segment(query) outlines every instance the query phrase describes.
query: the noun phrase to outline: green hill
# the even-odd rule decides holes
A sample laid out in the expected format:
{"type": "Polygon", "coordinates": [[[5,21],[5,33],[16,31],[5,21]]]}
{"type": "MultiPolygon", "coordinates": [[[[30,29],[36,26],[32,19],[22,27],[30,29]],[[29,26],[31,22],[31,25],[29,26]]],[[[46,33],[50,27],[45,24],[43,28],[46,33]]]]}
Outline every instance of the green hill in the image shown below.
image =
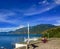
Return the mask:
{"type": "Polygon", "coordinates": [[[47,37],[49,36],[51,39],[51,37],[55,37],[58,38],[59,37],[60,39],[60,27],[56,27],[56,28],[49,29],[43,32],[44,36],[47,37]]]}
{"type": "MultiPolygon", "coordinates": [[[[31,26],[30,27],[30,33],[35,34],[39,34],[48,29],[56,27],[56,26],[49,24],[39,24],[41,25],[31,26]]],[[[25,28],[18,29],[15,31],[10,32],[10,33],[15,34],[26,34],[28,30],[27,27],[23,27],[25,28]]]]}

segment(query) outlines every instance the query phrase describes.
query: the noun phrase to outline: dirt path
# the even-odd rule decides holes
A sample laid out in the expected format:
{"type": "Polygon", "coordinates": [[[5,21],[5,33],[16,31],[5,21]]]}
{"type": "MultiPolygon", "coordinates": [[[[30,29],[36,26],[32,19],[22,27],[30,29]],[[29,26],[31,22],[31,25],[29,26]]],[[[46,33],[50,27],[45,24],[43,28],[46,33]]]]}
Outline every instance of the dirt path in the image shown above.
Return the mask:
{"type": "MultiPolygon", "coordinates": [[[[42,42],[35,44],[35,45],[39,46],[34,49],[60,49],[60,39],[52,39],[46,43],[40,43],[42,42]]],[[[31,46],[30,49],[33,49],[31,46]]]]}

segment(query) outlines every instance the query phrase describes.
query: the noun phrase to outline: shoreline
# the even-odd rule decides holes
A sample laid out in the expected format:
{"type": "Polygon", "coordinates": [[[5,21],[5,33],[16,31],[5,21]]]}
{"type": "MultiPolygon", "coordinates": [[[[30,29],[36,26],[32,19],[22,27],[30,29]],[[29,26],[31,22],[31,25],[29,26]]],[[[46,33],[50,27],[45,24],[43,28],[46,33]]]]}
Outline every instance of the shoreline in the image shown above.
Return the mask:
{"type": "MultiPolygon", "coordinates": [[[[40,41],[35,41],[37,42],[32,44],[34,44],[38,46],[39,47],[34,48],[37,49],[60,49],[60,38],[50,38],[47,43],[44,43],[40,41]]],[[[23,47],[21,48],[16,48],[19,49],[27,49],[23,47]]],[[[30,44],[30,48],[28,49],[33,49],[31,45],[30,44]]]]}

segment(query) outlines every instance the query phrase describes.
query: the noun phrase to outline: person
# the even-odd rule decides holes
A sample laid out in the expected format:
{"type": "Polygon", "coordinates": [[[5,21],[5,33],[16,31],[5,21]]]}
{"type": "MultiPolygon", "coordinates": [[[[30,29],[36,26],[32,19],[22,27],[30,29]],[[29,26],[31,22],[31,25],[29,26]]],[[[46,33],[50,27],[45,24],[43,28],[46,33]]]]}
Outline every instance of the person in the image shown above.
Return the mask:
{"type": "Polygon", "coordinates": [[[45,36],[42,40],[43,43],[46,43],[47,42],[47,38],[45,36]]]}

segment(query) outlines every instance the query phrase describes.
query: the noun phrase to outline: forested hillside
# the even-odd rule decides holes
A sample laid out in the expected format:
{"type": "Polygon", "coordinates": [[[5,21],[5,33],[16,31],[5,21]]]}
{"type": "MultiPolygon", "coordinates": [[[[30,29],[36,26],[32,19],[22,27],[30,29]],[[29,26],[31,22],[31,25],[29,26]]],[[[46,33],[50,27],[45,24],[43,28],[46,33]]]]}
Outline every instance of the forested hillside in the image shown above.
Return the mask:
{"type": "Polygon", "coordinates": [[[56,27],[56,28],[49,29],[43,32],[44,36],[47,37],[49,36],[51,38],[52,37],[56,37],[56,38],[60,37],[60,27],[56,27]]]}
{"type": "MultiPolygon", "coordinates": [[[[32,26],[28,27],[30,28],[30,33],[37,34],[39,34],[48,29],[56,27],[56,26],[49,24],[39,24],[41,25],[32,26]]],[[[23,27],[25,28],[18,29],[15,31],[10,32],[10,33],[15,34],[26,34],[28,32],[28,28],[27,27],[23,27]]]]}

